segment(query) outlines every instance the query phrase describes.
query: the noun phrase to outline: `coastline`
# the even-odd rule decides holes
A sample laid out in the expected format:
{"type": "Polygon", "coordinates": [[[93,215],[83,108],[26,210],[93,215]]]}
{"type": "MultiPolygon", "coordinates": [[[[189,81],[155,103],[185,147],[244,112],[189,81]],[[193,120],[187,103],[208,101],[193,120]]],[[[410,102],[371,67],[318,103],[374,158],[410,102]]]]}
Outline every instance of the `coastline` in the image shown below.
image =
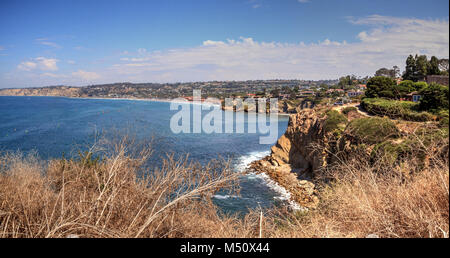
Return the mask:
{"type": "Polygon", "coordinates": [[[76,99],[97,100],[118,100],[139,101],[157,102],[174,103],[178,103],[197,104],[204,105],[217,106],[221,106],[218,103],[206,100],[201,102],[200,103],[186,100],[187,101],[176,101],[176,99],[159,99],[151,98],[153,99],[145,98],[116,98],[94,97],[81,97],[59,96],[37,95],[5,95],[0,95],[0,97],[54,97],[63,98],[76,99]]]}
{"type": "MultiPolygon", "coordinates": [[[[257,170],[251,166],[252,164],[266,158],[271,155],[271,150],[252,152],[245,155],[243,155],[239,158],[240,162],[234,167],[237,171],[245,173],[245,177],[250,178],[257,178],[261,179],[264,184],[272,190],[279,195],[273,198],[280,201],[285,202],[290,209],[294,211],[306,211],[309,209],[296,202],[294,199],[291,192],[285,187],[272,178],[271,175],[262,170],[257,170]]],[[[220,196],[216,198],[221,198],[220,196]]]]}
{"type": "MultiPolygon", "coordinates": [[[[172,103],[182,103],[198,105],[203,105],[214,106],[218,107],[219,105],[221,108],[221,104],[216,102],[210,101],[207,99],[199,103],[199,102],[188,101],[188,100],[184,101],[173,99],[162,99],[150,98],[152,99],[146,98],[116,98],[94,97],[80,97],[58,96],[36,95],[31,96],[29,95],[20,95],[22,96],[14,95],[0,95],[0,97],[55,97],[64,98],[75,99],[98,100],[117,100],[140,101],[157,102],[172,103]]],[[[280,113],[279,111],[278,115],[283,116],[289,116],[294,114],[296,113],[280,113]]],[[[240,111],[246,113],[248,113],[244,111],[240,111]]],[[[226,110],[221,109],[225,112],[226,110]]],[[[235,112],[237,111],[233,111],[231,112],[235,112]]]]}

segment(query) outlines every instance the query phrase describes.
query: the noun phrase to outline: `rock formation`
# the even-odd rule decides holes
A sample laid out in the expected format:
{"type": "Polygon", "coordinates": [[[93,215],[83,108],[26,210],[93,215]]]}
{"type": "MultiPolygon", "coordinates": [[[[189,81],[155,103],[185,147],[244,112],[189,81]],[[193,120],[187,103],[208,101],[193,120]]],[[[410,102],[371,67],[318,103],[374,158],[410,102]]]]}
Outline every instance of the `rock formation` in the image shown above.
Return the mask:
{"type": "Polygon", "coordinates": [[[299,113],[290,116],[288,127],[285,133],[271,149],[271,155],[259,161],[252,163],[251,168],[256,171],[266,173],[276,182],[291,192],[293,200],[305,207],[310,208],[316,207],[318,203],[314,186],[311,180],[314,176],[314,173],[318,171],[327,164],[327,154],[318,146],[326,146],[328,139],[328,135],[324,130],[323,126],[326,118],[321,116],[313,109],[303,109],[299,113]]]}

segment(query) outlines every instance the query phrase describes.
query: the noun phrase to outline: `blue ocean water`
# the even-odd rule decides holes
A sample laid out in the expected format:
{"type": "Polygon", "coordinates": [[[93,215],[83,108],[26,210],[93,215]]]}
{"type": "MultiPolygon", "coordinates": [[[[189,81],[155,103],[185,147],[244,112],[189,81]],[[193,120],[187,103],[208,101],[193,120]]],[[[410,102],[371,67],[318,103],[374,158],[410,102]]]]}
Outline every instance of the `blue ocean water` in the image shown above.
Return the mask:
{"type": "MultiPolygon", "coordinates": [[[[75,154],[77,150],[86,150],[102,132],[117,131],[125,131],[133,133],[138,139],[147,140],[153,139],[153,156],[155,167],[168,153],[179,157],[189,153],[190,159],[205,164],[211,160],[219,157],[232,160],[233,167],[237,170],[241,169],[251,161],[261,158],[269,154],[271,146],[259,144],[260,133],[247,133],[248,119],[248,114],[245,114],[245,133],[241,134],[236,133],[228,134],[223,133],[175,134],[170,130],[170,118],[179,111],[170,110],[170,103],[132,100],[86,99],[55,97],[18,97],[0,96],[0,151],[21,151],[25,153],[35,150],[42,159],[61,158],[64,152],[66,157],[75,154]]],[[[276,201],[278,194],[267,185],[261,177],[253,176],[242,177],[240,196],[216,195],[215,200],[218,205],[227,211],[245,212],[248,208],[265,207],[273,205],[276,201]]],[[[288,121],[287,116],[278,116],[278,137],[284,133],[287,127],[288,121]]],[[[209,111],[202,111],[203,117],[209,111]]]]}

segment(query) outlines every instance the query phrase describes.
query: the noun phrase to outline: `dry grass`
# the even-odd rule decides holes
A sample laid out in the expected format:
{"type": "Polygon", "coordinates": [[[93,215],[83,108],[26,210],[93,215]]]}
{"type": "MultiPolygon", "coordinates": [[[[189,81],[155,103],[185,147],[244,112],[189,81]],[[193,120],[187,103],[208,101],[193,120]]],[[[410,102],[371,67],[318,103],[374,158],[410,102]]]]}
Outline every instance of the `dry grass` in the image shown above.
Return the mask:
{"type": "Polygon", "coordinates": [[[449,237],[449,173],[448,154],[444,157],[434,150],[448,148],[448,138],[445,142],[437,143],[426,148],[427,163],[422,171],[416,172],[420,162],[415,159],[414,155],[406,158],[400,165],[388,165],[381,159],[373,165],[362,159],[355,159],[339,162],[325,171],[326,177],[332,181],[324,186],[320,191],[320,205],[317,209],[306,214],[281,213],[277,211],[269,217],[272,225],[267,229],[272,237],[365,237],[372,233],[380,237],[399,238],[426,238],[449,237]]]}
{"type": "MultiPolygon", "coordinates": [[[[160,170],[153,171],[146,178],[139,177],[150,152],[147,147],[138,152],[133,152],[127,148],[131,144],[126,138],[109,146],[110,153],[98,148],[92,152],[100,151],[104,159],[99,161],[85,155],[79,160],[54,160],[48,164],[40,162],[33,155],[27,156],[9,154],[0,157],[0,237],[67,237],[73,235],[81,237],[259,237],[363,237],[373,233],[383,237],[449,237],[449,185],[448,154],[443,158],[434,152],[428,152],[429,162],[423,171],[415,173],[417,165],[413,157],[397,166],[387,166],[383,163],[370,164],[361,159],[357,159],[339,163],[325,170],[332,183],[322,185],[319,195],[321,201],[318,208],[307,213],[296,213],[280,209],[266,211],[262,217],[260,211],[253,211],[243,218],[220,214],[210,198],[217,190],[225,188],[235,192],[238,175],[220,162],[213,162],[206,166],[189,163],[184,159],[178,161],[169,156],[160,170]]],[[[426,150],[436,150],[435,146],[426,150]]]]}
{"type": "MultiPolygon", "coordinates": [[[[137,153],[133,153],[126,147],[134,144],[125,139],[108,146],[112,151],[108,153],[102,153],[104,159],[100,162],[86,154],[79,160],[53,160],[46,167],[31,155],[26,157],[11,154],[3,156],[0,162],[2,170],[0,176],[0,237],[67,237],[73,235],[81,237],[213,237],[218,236],[237,237],[241,235],[251,235],[255,230],[241,225],[242,221],[234,217],[220,216],[210,198],[217,190],[225,188],[233,190],[238,174],[234,173],[227,167],[213,162],[203,167],[197,164],[187,163],[186,159],[178,160],[168,157],[161,169],[154,171],[144,178],[137,177],[150,153],[148,147],[137,153]]],[[[95,148],[100,151],[105,148],[95,148]]]]}

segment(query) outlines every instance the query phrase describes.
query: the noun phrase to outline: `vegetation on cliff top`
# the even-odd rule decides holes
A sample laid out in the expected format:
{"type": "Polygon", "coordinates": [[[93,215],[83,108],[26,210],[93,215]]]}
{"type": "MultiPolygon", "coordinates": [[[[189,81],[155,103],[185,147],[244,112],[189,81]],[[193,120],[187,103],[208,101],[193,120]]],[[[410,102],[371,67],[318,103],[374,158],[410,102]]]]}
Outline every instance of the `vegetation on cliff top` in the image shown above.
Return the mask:
{"type": "Polygon", "coordinates": [[[387,139],[391,139],[396,138],[400,136],[400,132],[396,126],[391,120],[386,118],[373,117],[371,118],[360,118],[352,120],[347,126],[345,132],[347,136],[351,138],[354,143],[359,143],[374,144],[382,142],[387,139]]]}
{"type": "Polygon", "coordinates": [[[346,117],[339,112],[335,110],[330,110],[325,113],[326,114],[326,118],[324,124],[324,130],[327,132],[333,132],[339,129],[344,129],[345,125],[348,121],[346,117]]]}

